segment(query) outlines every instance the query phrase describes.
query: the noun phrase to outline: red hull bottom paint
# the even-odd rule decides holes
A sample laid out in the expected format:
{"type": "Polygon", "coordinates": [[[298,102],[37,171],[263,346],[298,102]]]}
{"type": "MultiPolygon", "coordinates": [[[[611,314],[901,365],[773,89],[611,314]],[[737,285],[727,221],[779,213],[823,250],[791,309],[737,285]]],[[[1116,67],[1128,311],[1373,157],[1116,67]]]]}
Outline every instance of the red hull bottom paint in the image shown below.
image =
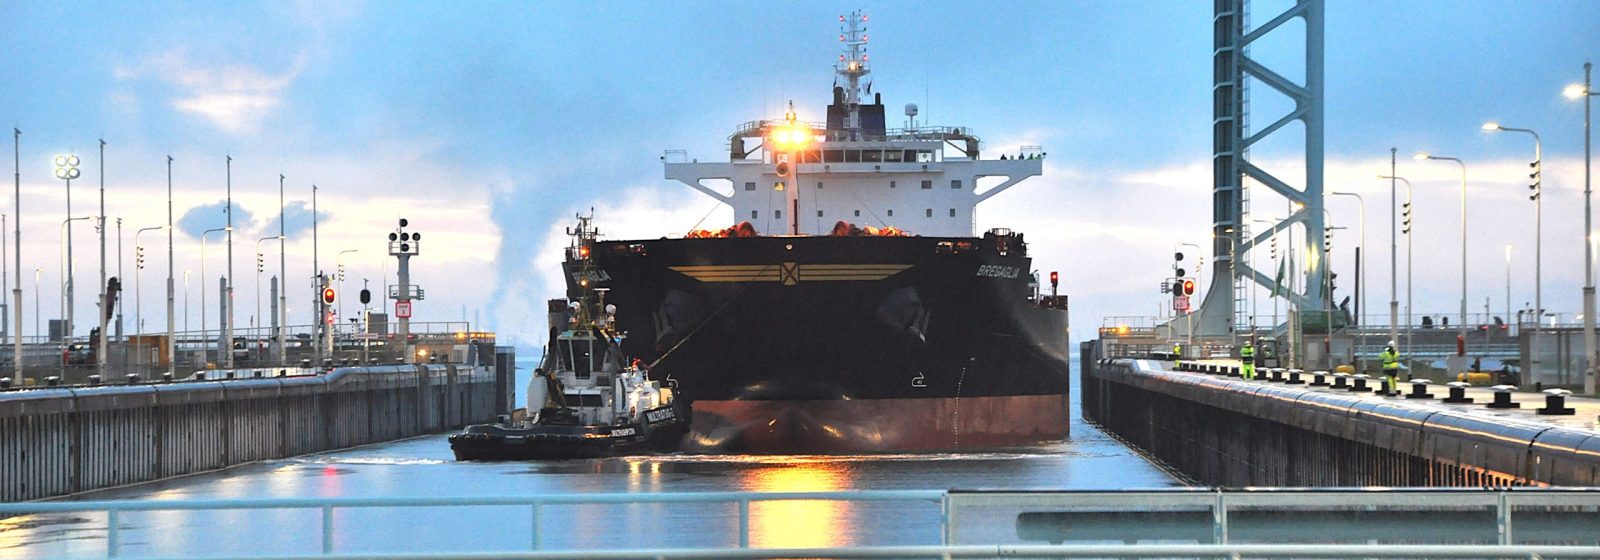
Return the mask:
{"type": "Polygon", "coordinates": [[[787,401],[694,401],[691,431],[684,448],[697,451],[728,451],[773,454],[841,453],[991,449],[1024,445],[1064,438],[1069,434],[1068,399],[1065,394],[989,397],[787,401]]]}

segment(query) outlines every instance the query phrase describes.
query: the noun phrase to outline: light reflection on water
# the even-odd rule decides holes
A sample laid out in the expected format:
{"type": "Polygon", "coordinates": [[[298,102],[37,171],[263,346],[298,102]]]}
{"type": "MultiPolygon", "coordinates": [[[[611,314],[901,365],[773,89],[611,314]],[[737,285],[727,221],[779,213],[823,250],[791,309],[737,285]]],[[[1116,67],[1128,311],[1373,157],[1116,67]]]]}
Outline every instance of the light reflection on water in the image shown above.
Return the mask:
{"type": "MultiPolygon", "coordinates": [[[[91,494],[86,499],[208,499],[242,497],[510,496],[552,493],[685,492],[718,491],[787,492],[910,489],[1104,489],[1165,487],[1178,483],[1136,455],[1080,421],[1074,421],[1071,440],[1005,452],[829,456],[663,455],[592,460],[513,463],[460,463],[453,461],[443,435],[245,466],[223,472],[91,494]]],[[[305,511],[160,512],[124,514],[124,554],[131,556],[314,554],[320,534],[320,513],[305,511]]],[[[545,548],[738,546],[737,504],[550,505],[541,510],[540,536],[545,548]]],[[[335,550],[349,553],[526,550],[529,545],[529,509],[500,507],[336,510],[335,550]]],[[[784,501],[751,504],[750,539],[753,546],[806,546],[938,544],[940,503],[784,501]]],[[[104,514],[27,515],[0,520],[0,558],[55,556],[104,557],[104,514]]],[[[963,535],[1015,541],[1015,516],[976,521],[963,535]]]]}

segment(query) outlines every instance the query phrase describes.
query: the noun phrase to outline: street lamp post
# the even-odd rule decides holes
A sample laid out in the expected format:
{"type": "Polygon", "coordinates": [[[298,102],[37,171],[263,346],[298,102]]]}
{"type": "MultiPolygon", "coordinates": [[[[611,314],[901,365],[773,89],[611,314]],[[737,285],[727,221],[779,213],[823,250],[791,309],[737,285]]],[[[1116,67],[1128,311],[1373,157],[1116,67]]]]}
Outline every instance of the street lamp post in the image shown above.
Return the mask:
{"type": "Polygon", "coordinates": [[[359,252],[359,249],[341,250],[336,257],[337,271],[337,279],[339,283],[338,295],[336,301],[336,316],[339,322],[343,320],[342,307],[345,300],[345,296],[343,288],[343,283],[345,276],[345,267],[342,262],[342,258],[346,254],[359,252]]]}
{"type": "Polygon", "coordinates": [[[227,368],[231,370],[234,366],[234,353],[232,349],[233,341],[235,312],[233,254],[232,233],[233,229],[231,189],[231,155],[226,155],[226,184],[227,204],[226,208],[227,222],[227,275],[224,285],[223,303],[225,307],[222,350],[226,357],[224,361],[227,368]]]}
{"type": "Polygon", "coordinates": [[[183,328],[184,332],[189,332],[189,327],[188,320],[190,315],[188,302],[189,304],[190,283],[192,270],[184,269],[183,297],[183,328]]]}
{"type": "Polygon", "coordinates": [[[99,334],[96,353],[98,374],[105,380],[107,363],[108,337],[109,303],[106,273],[106,228],[107,224],[105,212],[105,148],[107,144],[104,140],[99,139],[99,148],[100,212],[98,223],[99,228],[100,254],[99,304],[97,308],[98,312],[99,334]]]}
{"type": "Polygon", "coordinates": [[[209,310],[206,295],[208,278],[205,271],[206,238],[210,233],[227,231],[231,232],[231,227],[209,229],[203,231],[201,237],[200,268],[200,274],[202,278],[201,301],[201,347],[205,362],[209,363],[209,334],[206,316],[209,310]]]}
{"type": "MultiPolygon", "coordinates": [[[[1505,287],[1506,309],[1506,321],[1512,320],[1511,310],[1512,306],[1511,295],[1511,271],[1513,248],[1512,244],[1505,245],[1505,287]]],[[[1539,320],[1536,316],[1535,321],[1539,320]]]]}
{"type": "MultiPolygon", "coordinates": [[[[142,345],[143,340],[142,301],[142,292],[140,282],[141,272],[144,268],[144,249],[139,240],[140,235],[147,231],[166,230],[169,226],[164,225],[160,226],[148,227],[136,230],[134,241],[136,253],[135,294],[136,305],[135,316],[136,326],[135,330],[138,335],[135,346],[137,353],[142,345]]],[[[141,352],[140,359],[145,358],[141,352]]]]}
{"type": "MultiPolygon", "coordinates": [[[[1367,269],[1365,262],[1367,251],[1365,244],[1365,208],[1364,199],[1355,192],[1328,192],[1329,195],[1354,197],[1358,202],[1359,214],[1359,243],[1357,251],[1359,256],[1356,264],[1358,271],[1356,282],[1358,294],[1356,319],[1358,338],[1361,343],[1365,344],[1365,323],[1364,314],[1367,309],[1365,298],[1367,291],[1364,281],[1367,269]]],[[[1358,365],[1364,373],[1364,360],[1358,351],[1358,365]]]]}
{"type": "Polygon", "coordinates": [[[60,249],[62,257],[61,293],[63,297],[62,317],[65,321],[63,325],[64,339],[70,340],[72,336],[71,322],[72,312],[72,283],[74,264],[71,260],[70,221],[91,220],[91,216],[64,219],[61,228],[61,244],[60,249]]]}
{"type": "Polygon", "coordinates": [[[276,360],[278,364],[283,365],[287,363],[286,337],[287,325],[287,298],[286,239],[284,182],[287,177],[280,172],[280,231],[279,235],[280,243],[280,267],[278,293],[278,306],[276,314],[277,321],[276,344],[276,360]]]}
{"type": "MultiPolygon", "coordinates": [[[[1407,264],[1406,269],[1407,283],[1406,288],[1405,321],[1406,326],[1404,351],[1401,355],[1408,356],[1411,349],[1412,341],[1412,228],[1411,220],[1412,216],[1412,187],[1410,182],[1402,177],[1390,175],[1378,177],[1382,179],[1388,179],[1392,181],[1398,181],[1405,184],[1407,194],[1404,205],[1404,214],[1405,220],[1402,225],[1402,231],[1405,235],[1407,240],[1407,264]]],[[[1393,330],[1390,340],[1394,340],[1393,330]]]]}
{"type": "Polygon", "coordinates": [[[1569,98],[1584,99],[1584,189],[1585,279],[1583,294],[1584,340],[1586,363],[1584,379],[1584,393],[1592,395],[1596,393],[1597,358],[1596,353],[1596,314],[1593,254],[1590,247],[1592,235],[1591,142],[1591,111],[1592,99],[1596,94],[1592,88],[1591,76],[1592,64],[1584,63],[1584,80],[1582,84],[1574,84],[1566,88],[1565,93],[1569,98]]]}
{"type": "MultiPolygon", "coordinates": [[[[271,240],[284,240],[282,235],[259,238],[256,242],[257,271],[255,284],[256,292],[256,305],[255,320],[257,329],[257,333],[262,332],[258,329],[266,322],[262,319],[261,304],[261,275],[264,270],[264,255],[261,250],[261,242],[271,240]]],[[[258,353],[257,360],[262,359],[258,353]]]]}
{"type": "MultiPolygon", "coordinates": [[[[42,267],[35,267],[35,336],[39,339],[47,339],[44,334],[41,328],[40,311],[41,308],[40,303],[41,281],[42,267]]],[[[20,354],[18,357],[20,363],[20,354]]]]}
{"type": "Polygon", "coordinates": [[[14,322],[17,334],[13,339],[13,356],[14,378],[20,382],[23,378],[23,369],[22,365],[23,347],[21,333],[23,329],[23,289],[20,226],[22,216],[20,209],[20,129],[14,128],[14,164],[15,172],[13,226],[15,235],[13,245],[15,253],[15,269],[19,276],[17,284],[12,288],[14,322]]]}
{"type": "MultiPolygon", "coordinates": [[[[55,156],[56,167],[55,172],[56,177],[65,181],[67,222],[71,222],[71,204],[70,189],[71,181],[79,177],[80,173],[78,166],[80,162],[78,156],[71,154],[55,156]]],[[[66,306],[64,316],[64,327],[65,337],[70,339],[72,335],[73,303],[73,281],[71,268],[69,263],[66,273],[64,295],[66,306]]],[[[65,231],[66,262],[70,263],[72,259],[72,231],[69,225],[64,225],[65,231]]]]}
{"type": "Polygon", "coordinates": [[[165,347],[168,364],[170,372],[176,375],[176,356],[175,285],[174,281],[175,273],[172,184],[172,168],[174,159],[168,154],[167,159],[167,221],[166,228],[168,236],[168,267],[166,281],[166,301],[167,335],[165,347]]]}
{"type": "Polygon", "coordinates": [[[1452,161],[1458,164],[1461,170],[1461,208],[1460,212],[1461,226],[1461,295],[1459,313],[1458,338],[1458,355],[1465,359],[1467,294],[1467,227],[1466,214],[1467,174],[1466,167],[1463,161],[1457,158],[1430,155],[1426,153],[1419,153],[1415,158],[1419,160],[1433,160],[1452,161]]]}
{"type": "MultiPolygon", "coordinates": [[[[1533,135],[1535,147],[1534,160],[1530,165],[1533,170],[1529,177],[1534,181],[1530,186],[1532,193],[1530,197],[1535,203],[1535,284],[1534,329],[1529,339],[1529,358],[1526,367],[1526,379],[1531,382],[1539,379],[1540,356],[1539,352],[1543,318],[1542,295],[1542,140],[1536,132],[1530,129],[1505,127],[1491,121],[1483,125],[1482,129],[1488,131],[1500,131],[1521,132],[1533,135]]],[[[1508,296],[1508,321],[1509,317],[1509,294],[1508,296]]]]}

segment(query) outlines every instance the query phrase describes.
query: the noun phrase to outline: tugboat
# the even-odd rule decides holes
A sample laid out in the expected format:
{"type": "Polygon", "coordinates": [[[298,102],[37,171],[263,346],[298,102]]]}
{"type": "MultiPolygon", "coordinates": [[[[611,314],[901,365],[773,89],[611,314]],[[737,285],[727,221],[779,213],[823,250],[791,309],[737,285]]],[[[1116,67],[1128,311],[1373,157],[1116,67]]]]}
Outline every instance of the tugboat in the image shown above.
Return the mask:
{"type": "MultiPolygon", "coordinates": [[[[628,362],[620,344],[623,337],[615,328],[616,306],[605,304],[605,289],[586,290],[579,303],[569,304],[565,298],[548,301],[552,338],[544,359],[527,388],[529,417],[520,421],[468,426],[463,432],[448,437],[457,460],[470,461],[565,459],[590,458],[675,451],[688,430],[688,413],[675,405],[675,383],[672,379],[651,380],[639,359],[628,362]],[[598,293],[598,300],[591,306],[588,294],[598,293]]],[[[586,243],[575,243],[573,250],[586,250],[586,243]]]]}

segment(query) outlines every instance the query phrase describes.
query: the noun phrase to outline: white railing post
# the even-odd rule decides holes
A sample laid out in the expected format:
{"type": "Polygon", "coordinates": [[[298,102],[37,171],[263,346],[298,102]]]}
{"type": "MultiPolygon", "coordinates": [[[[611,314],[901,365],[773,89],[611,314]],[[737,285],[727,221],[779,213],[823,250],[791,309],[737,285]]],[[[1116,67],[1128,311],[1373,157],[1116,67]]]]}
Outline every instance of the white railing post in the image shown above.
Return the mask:
{"type": "Polygon", "coordinates": [[[1228,543],[1227,517],[1225,495],[1220,489],[1216,493],[1216,499],[1213,508],[1213,513],[1214,527],[1213,534],[1214,544],[1222,545],[1228,543]]]}
{"type": "Polygon", "coordinates": [[[334,521],[333,514],[333,507],[329,505],[322,506],[322,552],[324,555],[333,553],[333,525],[334,521]]]}
{"type": "Polygon", "coordinates": [[[538,551],[541,547],[540,520],[540,503],[534,502],[531,506],[531,519],[530,530],[531,550],[538,551]]]}
{"type": "Polygon", "coordinates": [[[108,508],[107,513],[107,558],[114,558],[119,556],[120,538],[120,511],[115,508],[108,508]]]}
{"type": "Polygon", "coordinates": [[[739,542],[741,548],[749,548],[750,544],[749,539],[749,520],[750,500],[742,497],[739,501],[739,542]]]}
{"type": "Polygon", "coordinates": [[[1507,493],[1502,491],[1497,493],[1497,515],[1498,541],[1500,545],[1512,545],[1512,531],[1511,510],[1507,493]]]}

